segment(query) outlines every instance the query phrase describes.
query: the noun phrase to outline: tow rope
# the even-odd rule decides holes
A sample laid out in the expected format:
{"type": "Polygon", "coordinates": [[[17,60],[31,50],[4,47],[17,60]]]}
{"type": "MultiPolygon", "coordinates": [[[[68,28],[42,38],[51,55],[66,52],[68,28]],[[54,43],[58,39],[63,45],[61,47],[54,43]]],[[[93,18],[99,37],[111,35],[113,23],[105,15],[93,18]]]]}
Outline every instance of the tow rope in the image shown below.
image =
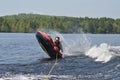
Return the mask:
{"type": "Polygon", "coordinates": [[[58,60],[57,62],[58,58],[58,54],[56,54],[56,58],[55,62],[51,68],[50,69],[47,75],[45,80],[48,80],[50,76],[51,73],[57,64],[58,60]]]}

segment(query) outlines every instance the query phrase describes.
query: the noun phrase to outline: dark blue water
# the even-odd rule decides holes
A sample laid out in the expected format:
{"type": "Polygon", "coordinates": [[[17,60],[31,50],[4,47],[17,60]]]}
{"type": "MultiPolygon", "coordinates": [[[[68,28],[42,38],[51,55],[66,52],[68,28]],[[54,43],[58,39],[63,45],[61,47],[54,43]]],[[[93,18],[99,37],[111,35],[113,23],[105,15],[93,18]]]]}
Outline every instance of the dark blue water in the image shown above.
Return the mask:
{"type": "MultiPolygon", "coordinates": [[[[120,80],[120,35],[118,34],[85,34],[60,34],[63,40],[64,54],[64,58],[60,59],[58,59],[58,61],[54,68],[49,77],[49,79],[56,80],[120,80]]],[[[0,33],[0,80],[7,80],[5,79],[14,80],[43,80],[47,78],[47,75],[51,68],[55,62],[55,60],[51,60],[47,55],[40,47],[36,39],[35,34],[21,33],[0,33]]],[[[53,35],[50,36],[54,37],[53,35]]]]}

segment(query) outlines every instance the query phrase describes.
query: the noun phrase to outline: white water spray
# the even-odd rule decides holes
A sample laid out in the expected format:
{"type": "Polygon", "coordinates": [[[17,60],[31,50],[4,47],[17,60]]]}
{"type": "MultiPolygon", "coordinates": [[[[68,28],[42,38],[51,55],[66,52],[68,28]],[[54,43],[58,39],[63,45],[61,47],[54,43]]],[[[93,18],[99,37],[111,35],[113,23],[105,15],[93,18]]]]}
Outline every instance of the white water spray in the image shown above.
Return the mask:
{"type": "Polygon", "coordinates": [[[103,43],[101,44],[99,45],[101,46],[94,46],[88,50],[85,54],[86,55],[90,57],[95,59],[95,61],[99,61],[105,63],[109,61],[115,57],[118,56],[120,56],[120,49],[119,51],[120,47],[117,48],[109,45],[107,43],[103,43]]]}
{"type": "Polygon", "coordinates": [[[71,42],[73,44],[69,44],[68,54],[67,52],[67,54],[71,56],[77,56],[83,54],[88,50],[89,50],[91,44],[89,40],[87,38],[85,34],[74,34],[77,35],[77,39],[76,37],[73,41],[72,39],[71,42]]]}

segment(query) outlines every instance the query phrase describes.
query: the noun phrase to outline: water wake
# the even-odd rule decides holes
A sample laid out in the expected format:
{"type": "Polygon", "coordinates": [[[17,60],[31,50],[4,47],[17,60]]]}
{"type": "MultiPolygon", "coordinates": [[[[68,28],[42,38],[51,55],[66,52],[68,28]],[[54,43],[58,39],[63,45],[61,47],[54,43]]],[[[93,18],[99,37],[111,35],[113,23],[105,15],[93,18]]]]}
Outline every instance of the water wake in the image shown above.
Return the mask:
{"type": "MultiPolygon", "coordinates": [[[[47,79],[47,75],[35,75],[29,74],[25,75],[21,74],[12,74],[9,73],[5,74],[2,78],[1,76],[0,80],[47,80],[46,77],[47,79]]],[[[68,80],[72,78],[74,76],[70,75],[50,75],[50,78],[51,80],[56,79],[67,79],[68,80]]]]}
{"type": "Polygon", "coordinates": [[[85,54],[86,55],[90,57],[95,59],[95,61],[99,61],[105,63],[109,61],[115,57],[120,56],[120,46],[111,46],[106,43],[102,43],[102,44],[99,45],[101,46],[96,46],[96,45],[90,48],[85,54]]]}
{"type": "MultiPolygon", "coordinates": [[[[0,80],[48,80],[47,77],[47,75],[41,74],[37,75],[39,74],[21,74],[23,73],[19,74],[14,74],[7,72],[9,73],[7,73],[1,76],[3,77],[0,77],[0,80]]],[[[95,79],[101,77],[105,76],[104,75],[100,73],[96,74],[86,74],[72,75],[61,75],[59,74],[55,75],[51,75],[49,76],[49,80],[80,80],[78,79],[83,80],[86,79],[84,80],[88,79],[87,80],[91,79],[95,79]]]]}

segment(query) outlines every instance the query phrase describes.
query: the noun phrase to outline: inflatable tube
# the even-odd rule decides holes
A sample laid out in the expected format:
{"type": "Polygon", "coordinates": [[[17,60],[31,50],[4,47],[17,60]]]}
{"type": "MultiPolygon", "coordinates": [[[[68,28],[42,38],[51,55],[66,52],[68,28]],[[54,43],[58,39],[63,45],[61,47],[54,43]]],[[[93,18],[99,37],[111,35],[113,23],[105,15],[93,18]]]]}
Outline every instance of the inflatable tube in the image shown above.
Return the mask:
{"type": "Polygon", "coordinates": [[[56,46],[55,47],[53,41],[51,37],[45,33],[41,31],[39,31],[36,33],[36,37],[40,45],[45,52],[52,58],[56,58],[56,54],[58,58],[62,58],[62,54],[61,54],[56,46]]]}

